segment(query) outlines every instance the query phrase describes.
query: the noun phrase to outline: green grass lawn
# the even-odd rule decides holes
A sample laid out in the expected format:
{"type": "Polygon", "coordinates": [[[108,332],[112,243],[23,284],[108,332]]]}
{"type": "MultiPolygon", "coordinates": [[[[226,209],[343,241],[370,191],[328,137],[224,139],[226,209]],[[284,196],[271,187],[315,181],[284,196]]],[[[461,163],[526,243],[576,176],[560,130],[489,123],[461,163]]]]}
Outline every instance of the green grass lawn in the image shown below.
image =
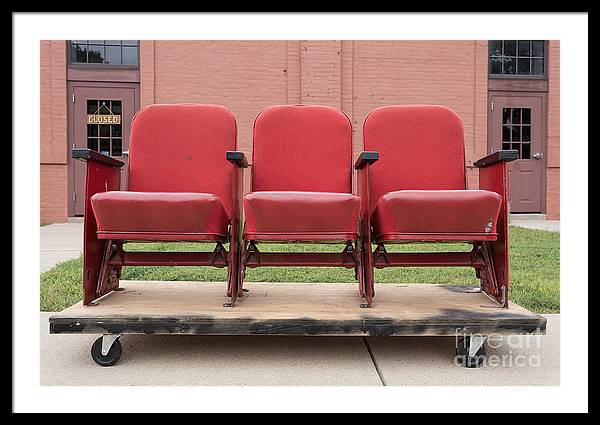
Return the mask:
{"type": "MultiPolygon", "coordinates": [[[[510,227],[511,300],[526,308],[539,313],[559,313],[560,249],[560,233],[510,227]]],[[[59,311],[82,299],[81,276],[81,259],[74,259],[60,264],[40,276],[40,307],[42,311],[59,311]]],[[[380,284],[394,283],[479,284],[472,268],[389,268],[375,271],[376,282],[380,284]]],[[[248,270],[246,280],[264,282],[354,282],[354,271],[350,269],[294,267],[277,268],[265,267],[248,270]]],[[[226,270],[207,267],[126,267],[123,271],[123,280],[159,280],[226,281],[226,270]]],[[[126,251],[203,251],[212,250],[213,245],[184,243],[157,244],[151,243],[133,243],[124,245],[126,251]]],[[[404,244],[388,246],[388,252],[470,250],[472,246],[465,244],[404,244]]],[[[260,244],[260,251],[289,251],[293,252],[322,251],[341,252],[342,245],[312,245],[260,244]]]]}

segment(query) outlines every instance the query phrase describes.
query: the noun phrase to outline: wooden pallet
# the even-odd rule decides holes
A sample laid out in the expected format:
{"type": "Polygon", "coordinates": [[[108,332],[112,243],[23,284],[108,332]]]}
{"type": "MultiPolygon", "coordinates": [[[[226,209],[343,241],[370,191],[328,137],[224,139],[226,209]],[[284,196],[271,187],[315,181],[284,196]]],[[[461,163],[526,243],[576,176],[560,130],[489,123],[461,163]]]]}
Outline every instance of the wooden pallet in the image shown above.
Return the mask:
{"type": "Polygon", "coordinates": [[[226,301],[225,283],[130,281],[121,281],[125,291],[108,293],[97,301],[99,305],[84,307],[80,302],[49,318],[51,333],[78,333],[121,334],[132,333],[155,334],[246,335],[260,334],[279,335],[415,336],[452,335],[457,333],[504,334],[545,334],[546,319],[513,303],[505,310],[472,286],[379,284],[373,306],[370,310],[358,307],[361,301],[356,285],[337,283],[248,283],[244,286],[249,289],[233,308],[222,307],[226,301]]]}

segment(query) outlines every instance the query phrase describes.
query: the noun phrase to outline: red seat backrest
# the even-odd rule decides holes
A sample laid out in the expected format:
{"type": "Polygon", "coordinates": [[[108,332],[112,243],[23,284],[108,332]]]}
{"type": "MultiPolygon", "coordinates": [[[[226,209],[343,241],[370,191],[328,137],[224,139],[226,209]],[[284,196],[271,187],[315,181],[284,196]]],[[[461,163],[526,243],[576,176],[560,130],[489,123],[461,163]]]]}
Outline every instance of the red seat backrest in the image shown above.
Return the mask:
{"type": "Polygon", "coordinates": [[[462,122],[457,114],[447,107],[434,105],[403,105],[377,108],[370,113],[365,120],[363,129],[364,145],[366,151],[379,151],[380,159],[370,170],[371,202],[372,209],[380,197],[386,193],[399,190],[458,190],[466,188],[465,162],[463,132],[462,122]]]}
{"type": "Polygon", "coordinates": [[[259,113],[254,122],[253,138],[252,191],[297,191],[350,193],[352,189],[351,175],[352,149],[352,130],[349,118],[341,111],[332,107],[313,105],[282,105],[268,107],[259,113]]]}
{"type": "Polygon", "coordinates": [[[233,115],[226,107],[215,105],[185,104],[159,104],[148,106],[139,111],[133,119],[131,127],[128,190],[147,192],[180,192],[209,193],[217,195],[222,201],[226,211],[230,215],[232,199],[232,166],[226,159],[226,151],[236,149],[236,123],[233,115]]]}

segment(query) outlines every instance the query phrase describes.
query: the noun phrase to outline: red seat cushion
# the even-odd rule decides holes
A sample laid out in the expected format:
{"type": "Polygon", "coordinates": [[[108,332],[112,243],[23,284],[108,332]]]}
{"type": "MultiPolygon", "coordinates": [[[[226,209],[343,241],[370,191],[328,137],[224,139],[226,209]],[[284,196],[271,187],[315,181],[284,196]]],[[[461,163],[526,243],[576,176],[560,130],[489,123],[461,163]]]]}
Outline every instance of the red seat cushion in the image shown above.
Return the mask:
{"type": "Polygon", "coordinates": [[[375,238],[379,241],[408,240],[466,240],[495,240],[497,236],[496,226],[501,204],[501,196],[494,192],[482,190],[401,190],[387,193],[378,200],[372,215],[372,222],[375,238]]]}
{"type": "Polygon", "coordinates": [[[182,193],[115,191],[96,193],[90,200],[97,224],[97,234],[100,239],[135,240],[180,241],[192,241],[203,240],[207,241],[224,240],[226,236],[229,219],[221,201],[216,195],[200,193],[182,193]]]}
{"type": "Polygon", "coordinates": [[[274,191],[268,192],[252,192],[244,196],[245,226],[244,239],[248,240],[289,241],[335,241],[356,240],[358,233],[358,222],[360,206],[360,198],[356,195],[347,193],[274,191]]]}

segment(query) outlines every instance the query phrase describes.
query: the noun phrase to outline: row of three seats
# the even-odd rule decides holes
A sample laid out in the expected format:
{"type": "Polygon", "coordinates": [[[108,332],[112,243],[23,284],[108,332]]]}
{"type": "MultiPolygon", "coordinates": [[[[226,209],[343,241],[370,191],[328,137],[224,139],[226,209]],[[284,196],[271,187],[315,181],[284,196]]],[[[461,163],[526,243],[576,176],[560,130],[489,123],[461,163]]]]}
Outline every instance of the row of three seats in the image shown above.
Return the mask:
{"type": "Polygon", "coordinates": [[[232,306],[243,291],[245,268],[263,266],[333,266],[354,268],[363,307],[371,307],[375,295],[373,269],[392,266],[473,266],[484,290],[505,307],[508,294],[507,202],[507,177],[506,162],[516,158],[516,151],[500,151],[478,161],[480,190],[467,190],[463,130],[459,116],[447,107],[427,105],[386,106],[372,111],[365,120],[362,133],[365,150],[354,159],[358,185],[353,192],[353,127],[348,117],[336,108],[313,105],[286,105],[267,107],[254,119],[250,191],[243,196],[243,170],[250,166],[244,154],[238,151],[236,120],[227,108],[215,105],[175,104],[147,106],[136,115],[131,126],[127,190],[121,190],[120,169],[125,163],[89,150],[74,150],[73,157],[87,161],[84,263],[84,305],[118,287],[122,267],[132,265],[187,265],[228,267],[227,306],[232,306]],[[215,243],[214,252],[126,252],[122,244],[131,241],[186,241],[215,243]],[[387,253],[385,245],[389,243],[462,241],[473,244],[472,252],[387,253]],[[260,252],[258,242],[330,243],[341,242],[340,252],[260,252]]]}

